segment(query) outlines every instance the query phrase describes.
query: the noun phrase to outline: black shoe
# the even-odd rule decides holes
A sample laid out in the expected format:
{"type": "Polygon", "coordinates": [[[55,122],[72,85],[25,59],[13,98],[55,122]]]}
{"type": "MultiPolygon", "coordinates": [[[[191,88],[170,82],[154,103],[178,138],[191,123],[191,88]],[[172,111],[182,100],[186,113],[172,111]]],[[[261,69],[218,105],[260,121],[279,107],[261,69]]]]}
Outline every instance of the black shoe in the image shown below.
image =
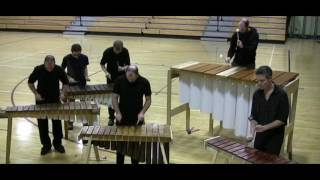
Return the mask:
{"type": "Polygon", "coordinates": [[[109,119],[108,124],[108,126],[113,126],[114,124],[114,119],[109,119]]]}
{"type": "Polygon", "coordinates": [[[42,147],[41,150],[41,155],[45,155],[49,153],[50,151],[51,153],[51,147],[42,147]]]}
{"type": "Polygon", "coordinates": [[[73,130],[73,122],[68,122],[68,130],[73,130]]]}
{"type": "Polygon", "coordinates": [[[65,153],[65,150],[63,145],[56,145],[58,146],[54,146],[55,150],[61,153],[65,153]]]}

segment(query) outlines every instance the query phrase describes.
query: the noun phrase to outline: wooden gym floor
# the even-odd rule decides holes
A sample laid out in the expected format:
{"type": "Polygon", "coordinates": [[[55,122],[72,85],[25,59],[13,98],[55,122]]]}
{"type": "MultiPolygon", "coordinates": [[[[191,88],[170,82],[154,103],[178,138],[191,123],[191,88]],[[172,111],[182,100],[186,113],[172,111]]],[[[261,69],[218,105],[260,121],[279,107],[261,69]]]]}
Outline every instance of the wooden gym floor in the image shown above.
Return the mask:
{"type": "MultiPolygon", "coordinates": [[[[34,103],[34,97],[29,90],[24,79],[28,76],[36,65],[42,64],[46,54],[53,54],[56,58],[57,64],[61,64],[62,59],[70,50],[70,46],[74,43],[80,43],[83,48],[83,53],[88,55],[90,60],[89,71],[92,75],[90,84],[105,83],[105,76],[100,70],[99,64],[103,51],[112,44],[114,40],[121,39],[129,50],[132,63],[136,63],[140,65],[141,74],[150,80],[153,93],[152,98],[152,104],[146,116],[146,122],[166,123],[166,91],[167,71],[170,66],[188,61],[195,61],[213,63],[223,63],[223,59],[219,58],[220,53],[226,55],[229,43],[223,42],[209,42],[197,40],[117,36],[101,36],[97,35],[75,36],[65,36],[57,33],[0,32],[0,108],[12,105],[11,94],[13,87],[18,86],[12,99],[16,105],[25,105],[34,103]]],[[[300,83],[293,142],[293,159],[300,163],[320,163],[320,94],[320,83],[318,79],[320,75],[320,53],[320,44],[312,40],[289,39],[286,44],[272,44],[260,43],[257,52],[257,65],[271,65],[274,70],[288,71],[288,59],[287,50],[291,49],[291,71],[300,73],[300,83]]],[[[66,148],[66,154],[51,153],[45,156],[40,156],[41,146],[35,119],[18,118],[14,119],[11,158],[11,163],[78,163],[82,153],[82,144],[71,140],[62,142],[66,148]]],[[[208,133],[209,115],[192,109],[191,114],[191,127],[201,130],[188,135],[185,130],[185,117],[183,113],[173,117],[172,125],[174,141],[171,146],[170,163],[190,163],[195,164],[211,162],[211,154],[203,148],[203,140],[210,137],[208,133]]],[[[7,123],[6,119],[0,119],[0,163],[5,163],[5,148],[7,123]]],[[[115,164],[115,153],[100,149],[100,154],[103,159],[100,163],[115,164]]],[[[172,102],[174,106],[178,105],[178,81],[174,81],[172,102]]],[[[101,123],[105,125],[107,121],[107,108],[101,107],[101,123]]],[[[74,132],[70,134],[70,139],[75,139],[76,133],[80,131],[81,125],[76,124],[74,132]]],[[[232,133],[224,130],[222,134],[232,137],[232,133]]],[[[90,163],[97,163],[92,152],[90,163]]],[[[218,157],[221,163],[225,162],[222,157],[218,157]]],[[[131,162],[126,157],[126,163],[131,162]]],[[[219,123],[215,122],[215,127],[219,123]]]]}

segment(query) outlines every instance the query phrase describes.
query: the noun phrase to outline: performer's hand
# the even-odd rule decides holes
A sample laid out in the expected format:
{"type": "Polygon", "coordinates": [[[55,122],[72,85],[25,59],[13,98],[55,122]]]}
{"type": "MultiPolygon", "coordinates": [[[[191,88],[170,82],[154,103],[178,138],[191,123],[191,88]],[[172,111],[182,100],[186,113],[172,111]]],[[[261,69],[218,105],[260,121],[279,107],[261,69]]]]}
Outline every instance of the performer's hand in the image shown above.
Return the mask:
{"type": "Polygon", "coordinates": [[[240,40],[237,41],[237,46],[241,48],[243,48],[244,47],[242,41],[240,40]]]}
{"type": "Polygon", "coordinates": [[[39,93],[36,93],[35,96],[36,101],[40,101],[44,100],[39,93]]]}
{"type": "Polygon", "coordinates": [[[251,120],[250,122],[250,126],[251,134],[255,134],[255,131],[257,130],[255,130],[258,123],[254,120],[251,120]]]}
{"type": "Polygon", "coordinates": [[[116,113],[116,116],[115,117],[118,122],[121,122],[122,118],[122,114],[120,113],[116,113]]]}
{"type": "Polygon", "coordinates": [[[77,81],[71,77],[69,75],[68,77],[69,83],[77,83],[77,81]]]}
{"type": "Polygon", "coordinates": [[[256,125],[256,129],[255,127],[256,132],[265,132],[267,130],[266,126],[262,125],[256,125]]]}
{"type": "Polygon", "coordinates": [[[60,98],[61,103],[62,102],[66,102],[66,99],[63,93],[61,93],[59,98],[60,98]]]}
{"type": "Polygon", "coordinates": [[[86,81],[90,81],[92,80],[88,77],[86,77],[86,81]]]}
{"type": "Polygon", "coordinates": [[[226,63],[230,63],[231,58],[229,57],[227,57],[225,61],[226,63]]]}
{"type": "Polygon", "coordinates": [[[145,113],[141,112],[138,114],[138,117],[137,126],[139,123],[144,121],[144,114],[145,113]]]}
{"type": "Polygon", "coordinates": [[[106,78],[110,79],[111,81],[111,76],[107,71],[106,73],[106,78]]]}

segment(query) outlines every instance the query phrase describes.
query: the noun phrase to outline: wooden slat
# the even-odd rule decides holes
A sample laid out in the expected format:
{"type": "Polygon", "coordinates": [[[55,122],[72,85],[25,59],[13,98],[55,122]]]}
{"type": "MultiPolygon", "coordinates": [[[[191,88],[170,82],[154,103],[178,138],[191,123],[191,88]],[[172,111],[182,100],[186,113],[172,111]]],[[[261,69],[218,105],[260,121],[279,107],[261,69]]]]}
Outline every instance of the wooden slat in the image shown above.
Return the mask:
{"type": "Polygon", "coordinates": [[[273,80],[275,83],[276,84],[283,86],[297,77],[298,75],[297,73],[287,72],[282,75],[278,77],[273,80]]]}
{"type": "Polygon", "coordinates": [[[231,66],[227,65],[221,65],[221,66],[212,70],[211,70],[204,72],[204,74],[211,75],[215,75],[226,70],[231,68],[231,66]]]}

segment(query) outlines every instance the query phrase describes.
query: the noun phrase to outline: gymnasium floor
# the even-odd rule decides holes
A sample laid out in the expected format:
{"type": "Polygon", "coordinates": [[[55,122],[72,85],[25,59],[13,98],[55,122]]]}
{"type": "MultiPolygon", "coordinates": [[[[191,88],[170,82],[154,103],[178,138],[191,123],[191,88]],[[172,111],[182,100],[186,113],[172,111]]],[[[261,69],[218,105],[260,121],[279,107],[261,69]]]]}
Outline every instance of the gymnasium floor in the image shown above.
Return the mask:
{"type": "MultiPolygon", "coordinates": [[[[36,65],[42,64],[46,54],[53,54],[56,58],[57,64],[61,64],[62,59],[70,50],[70,46],[74,43],[80,43],[83,48],[83,53],[88,55],[90,60],[89,71],[92,75],[90,84],[105,83],[105,76],[100,70],[99,64],[103,51],[112,44],[114,40],[121,39],[129,50],[132,63],[136,63],[140,65],[141,74],[150,80],[152,91],[152,104],[146,116],[146,122],[166,123],[166,91],[167,71],[170,66],[189,61],[195,61],[213,63],[224,63],[219,57],[220,53],[226,55],[229,43],[223,42],[211,42],[194,40],[163,38],[88,35],[84,36],[65,36],[55,33],[0,32],[0,106],[3,110],[6,106],[12,105],[11,98],[11,93],[14,87],[18,86],[12,99],[16,105],[25,105],[34,103],[34,97],[27,87],[27,82],[23,79],[28,76],[36,65]]],[[[257,52],[257,65],[271,65],[274,70],[288,71],[288,59],[287,50],[291,49],[291,71],[300,73],[300,83],[293,142],[293,159],[300,163],[320,163],[320,109],[320,83],[318,79],[320,75],[320,53],[320,43],[310,40],[289,39],[286,44],[272,44],[260,43],[257,52]]],[[[40,156],[40,150],[41,146],[35,119],[18,118],[13,120],[13,129],[11,163],[79,163],[82,152],[82,142],[62,141],[66,148],[66,154],[51,153],[45,156],[40,156]]],[[[188,163],[195,164],[211,162],[212,155],[203,148],[203,140],[210,137],[208,133],[209,115],[192,109],[191,114],[191,126],[201,130],[190,135],[185,132],[185,117],[182,113],[172,118],[172,125],[174,141],[171,146],[170,163],[188,163]]],[[[0,163],[5,163],[5,149],[7,120],[0,119],[0,163]]],[[[100,149],[100,156],[104,159],[98,163],[115,163],[115,153],[100,149]]],[[[178,105],[178,81],[173,82],[173,106],[178,105]]],[[[101,107],[101,124],[107,124],[107,108],[101,107]]],[[[97,163],[92,152],[90,163],[97,163]]],[[[228,136],[233,136],[229,131],[221,132],[228,136]]],[[[126,163],[129,163],[129,158],[126,158],[126,163]]],[[[78,124],[75,132],[79,130],[78,124]]],[[[219,162],[223,163],[222,157],[219,162]]]]}

